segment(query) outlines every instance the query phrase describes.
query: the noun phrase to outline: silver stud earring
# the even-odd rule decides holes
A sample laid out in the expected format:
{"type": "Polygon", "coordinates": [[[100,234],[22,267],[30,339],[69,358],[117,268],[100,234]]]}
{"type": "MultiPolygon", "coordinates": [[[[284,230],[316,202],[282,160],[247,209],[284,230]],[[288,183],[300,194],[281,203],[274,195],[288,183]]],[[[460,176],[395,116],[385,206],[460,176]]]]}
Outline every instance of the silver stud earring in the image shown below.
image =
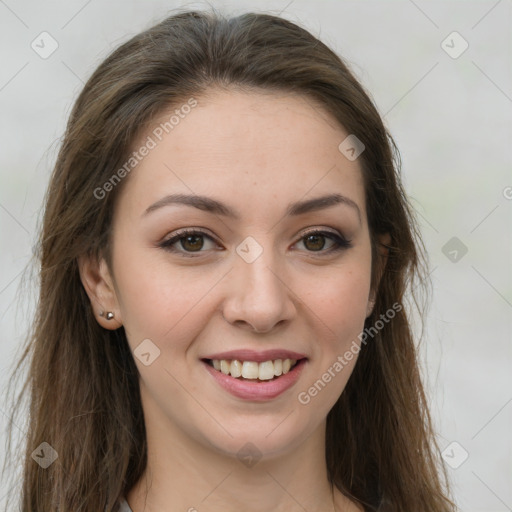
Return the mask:
{"type": "MultiPolygon", "coordinates": [[[[112,312],[107,312],[106,319],[109,320],[113,319],[114,317],[114,313],[112,312]]],[[[103,312],[105,311],[100,311],[99,314],[99,316],[103,317],[105,313],[103,312]]]]}

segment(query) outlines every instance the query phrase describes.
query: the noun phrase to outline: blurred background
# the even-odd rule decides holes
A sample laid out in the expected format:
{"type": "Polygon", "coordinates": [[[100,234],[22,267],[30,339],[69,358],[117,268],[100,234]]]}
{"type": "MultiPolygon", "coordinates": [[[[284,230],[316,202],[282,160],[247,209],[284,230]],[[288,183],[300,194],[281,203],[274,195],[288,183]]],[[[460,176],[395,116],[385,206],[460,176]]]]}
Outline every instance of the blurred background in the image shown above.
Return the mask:
{"type": "MultiPolygon", "coordinates": [[[[422,363],[440,444],[457,503],[463,512],[512,512],[512,157],[512,1],[416,1],[408,0],[386,1],[301,0],[180,2],[153,0],[70,0],[66,2],[25,0],[0,0],[0,384],[3,391],[17,359],[32,314],[37,281],[31,276],[29,264],[33,253],[42,202],[70,108],[86,80],[104,57],[125,40],[163,18],[172,9],[183,7],[202,9],[212,6],[232,15],[252,10],[280,15],[304,26],[342,56],[371,94],[401,152],[403,181],[417,214],[429,256],[433,294],[421,346],[422,363]]],[[[9,395],[3,394],[0,406],[0,462],[4,460],[9,395]]],[[[7,482],[0,482],[0,508],[8,489],[7,482]]],[[[23,422],[14,427],[15,434],[23,436],[23,422]]]]}

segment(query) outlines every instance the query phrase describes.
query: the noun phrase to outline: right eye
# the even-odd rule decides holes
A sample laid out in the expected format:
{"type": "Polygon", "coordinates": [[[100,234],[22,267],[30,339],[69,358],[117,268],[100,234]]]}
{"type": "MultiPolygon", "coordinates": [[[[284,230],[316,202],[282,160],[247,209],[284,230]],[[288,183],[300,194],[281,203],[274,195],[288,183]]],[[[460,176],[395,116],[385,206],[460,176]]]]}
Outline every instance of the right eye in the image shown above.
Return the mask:
{"type": "Polygon", "coordinates": [[[175,253],[178,253],[183,256],[190,257],[194,257],[194,253],[204,252],[206,251],[201,251],[204,245],[203,237],[213,241],[213,238],[208,235],[204,232],[196,229],[184,229],[177,232],[170,238],[160,243],[159,246],[165,250],[175,253]],[[173,247],[179,242],[183,251],[173,247]]]}

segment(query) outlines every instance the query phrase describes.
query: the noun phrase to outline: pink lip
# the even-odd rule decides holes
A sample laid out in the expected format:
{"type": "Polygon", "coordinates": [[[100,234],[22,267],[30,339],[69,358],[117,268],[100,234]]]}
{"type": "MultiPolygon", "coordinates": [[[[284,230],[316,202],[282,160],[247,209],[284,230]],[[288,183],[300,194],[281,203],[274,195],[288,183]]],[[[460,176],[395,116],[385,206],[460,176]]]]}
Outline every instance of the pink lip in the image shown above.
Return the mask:
{"type": "Polygon", "coordinates": [[[220,360],[224,359],[229,361],[232,360],[262,362],[279,359],[292,359],[299,360],[307,357],[303,354],[287,350],[275,349],[264,351],[257,351],[246,349],[241,349],[239,350],[233,350],[206,356],[202,359],[220,360]]]}
{"type": "Polygon", "coordinates": [[[247,400],[258,401],[265,401],[275,398],[293,386],[297,381],[307,361],[306,359],[301,359],[288,373],[270,381],[257,381],[241,380],[216,370],[206,362],[203,361],[204,366],[220,386],[236,397],[247,400]]]}

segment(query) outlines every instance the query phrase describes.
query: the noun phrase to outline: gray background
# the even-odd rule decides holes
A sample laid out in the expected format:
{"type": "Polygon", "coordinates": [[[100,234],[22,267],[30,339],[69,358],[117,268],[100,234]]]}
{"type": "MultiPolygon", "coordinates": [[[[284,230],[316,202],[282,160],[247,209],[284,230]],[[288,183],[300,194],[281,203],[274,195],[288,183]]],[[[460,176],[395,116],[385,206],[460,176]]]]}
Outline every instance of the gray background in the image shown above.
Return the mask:
{"type": "MultiPolygon", "coordinates": [[[[303,25],[347,59],[354,71],[372,95],[402,153],[404,182],[419,217],[430,260],[433,294],[421,351],[433,413],[457,503],[464,512],[512,511],[512,461],[511,238],[512,180],[510,150],[512,139],[512,1],[303,1],[210,1],[211,5],[235,13],[251,10],[273,12],[303,25]],[[462,55],[453,58],[463,48],[464,40],[470,45],[462,55]]],[[[176,7],[204,8],[209,4],[194,2],[73,0],[65,2],[0,0],[0,149],[0,382],[4,390],[32,311],[35,282],[27,273],[26,291],[21,293],[23,271],[30,259],[43,196],[69,110],[85,80],[108,52],[176,7]],[[59,43],[56,51],[44,60],[30,46],[45,30],[59,43]]],[[[1,453],[3,463],[7,405],[0,403],[1,453]]],[[[8,486],[4,481],[0,487],[0,507],[8,486]]],[[[24,424],[19,423],[15,431],[22,437],[24,424]]]]}

